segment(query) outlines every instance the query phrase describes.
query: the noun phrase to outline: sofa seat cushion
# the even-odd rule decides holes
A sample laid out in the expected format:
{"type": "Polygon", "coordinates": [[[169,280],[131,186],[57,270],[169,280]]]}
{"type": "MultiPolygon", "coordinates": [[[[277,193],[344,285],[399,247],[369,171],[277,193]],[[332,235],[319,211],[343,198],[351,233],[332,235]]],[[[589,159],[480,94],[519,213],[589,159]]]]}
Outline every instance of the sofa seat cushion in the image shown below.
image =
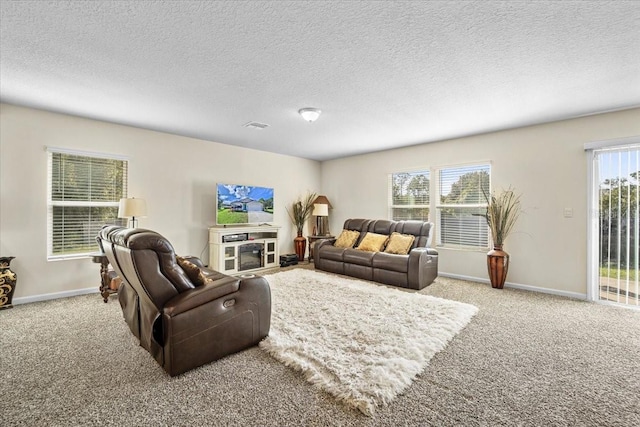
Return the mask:
{"type": "Polygon", "coordinates": [[[204,278],[203,284],[204,283],[206,283],[219,280],[228,276],[224,274],[217,271],[206,268],[202,268],[200,272],[200,276],[204,278]]]}
{"type": "Polygon", "coordinates": [[[365,266],[370,267],[372,266],[372,260],[375,254],[374,252],[370,252],[353,249],[344,249],[343,260],[345,263],[365,266]]]}
{"type": "Polygon", "coordinates": [[[326,244],[321,247],[320,246],[319,255],[324,259],[336,261],[343,261],[343,253],[346,249],[336,247],[330,244],[326,244]]]}
{"type": "Polygon", "coordinates": [[[398,272],[404,273],[408,272],[409,259],[409,255],[405,255],[391,254],[383,252],[375,253],[372,261],[372,265],[374,268],[398,272]]]}

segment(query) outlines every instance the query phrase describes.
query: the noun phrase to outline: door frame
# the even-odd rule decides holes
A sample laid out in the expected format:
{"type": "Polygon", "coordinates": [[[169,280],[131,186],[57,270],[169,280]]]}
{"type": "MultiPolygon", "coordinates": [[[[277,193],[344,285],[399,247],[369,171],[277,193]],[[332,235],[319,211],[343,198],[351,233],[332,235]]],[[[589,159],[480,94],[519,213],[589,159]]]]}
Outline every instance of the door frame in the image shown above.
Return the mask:
{"type": "Polygon", "coordinates": [[[611,149],[624,148],[633,145],[640,145],[640,135],[631,137],[591,142],[584,144],[587,161],[587,277],[587,300],[603,304],[609,304],[627,307],[633,309],[640,309],[635,307],[610,301],[604,301],[599,298],[599,222],[598,189],[599,189],[598,174],[599,170],[595,161],[596,157],[596,151],[607,148],[611,149]]]}

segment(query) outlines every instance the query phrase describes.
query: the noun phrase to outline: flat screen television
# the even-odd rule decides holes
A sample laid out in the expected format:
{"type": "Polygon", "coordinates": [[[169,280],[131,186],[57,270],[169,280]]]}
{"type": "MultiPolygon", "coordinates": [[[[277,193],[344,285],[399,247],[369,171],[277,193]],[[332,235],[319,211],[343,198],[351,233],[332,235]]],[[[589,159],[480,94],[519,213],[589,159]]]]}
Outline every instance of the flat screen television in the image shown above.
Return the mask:
{"type": "Polygon", "coordinates": [[[217,183],[217,199],[216,224],[220,225],[235,224],[252,224],[273,223],[274,195],[274,189],[265,187],[225,184],[217,183]]]}

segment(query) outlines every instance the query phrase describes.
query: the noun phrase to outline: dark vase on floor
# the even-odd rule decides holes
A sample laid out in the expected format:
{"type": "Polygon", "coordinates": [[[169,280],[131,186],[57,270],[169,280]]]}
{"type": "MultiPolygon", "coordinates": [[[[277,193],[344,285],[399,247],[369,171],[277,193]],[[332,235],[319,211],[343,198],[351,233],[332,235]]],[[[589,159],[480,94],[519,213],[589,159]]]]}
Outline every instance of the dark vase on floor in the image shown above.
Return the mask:
{"type": "Polygon", "coordinates": [[[298,231],[297,237],[294,240],[295,252],[297,256],[299,261],[303,261],[304,259],[305,254],[306,250],[306,238],[302,236],[302,231],[298,231]]]}
{"type": "Polygon", "coordinates": [[[502,250],[502,246],[494,246],[493,250],[489,251],[487,254],[487,259],[488,273],[490,278],[491,284],[493,288],[502,289],[504,286],[506,280],[509,264],[509,254],[502,250]]]}
{"type": "Polygon", "coordinates": [[[0,309],[5,309],[12,308],[12,299],[15,289],[17,280],[17,276],[10,268],[10,262],[16,257],[10,256],[12,257],[0,257],[0,309]]]}

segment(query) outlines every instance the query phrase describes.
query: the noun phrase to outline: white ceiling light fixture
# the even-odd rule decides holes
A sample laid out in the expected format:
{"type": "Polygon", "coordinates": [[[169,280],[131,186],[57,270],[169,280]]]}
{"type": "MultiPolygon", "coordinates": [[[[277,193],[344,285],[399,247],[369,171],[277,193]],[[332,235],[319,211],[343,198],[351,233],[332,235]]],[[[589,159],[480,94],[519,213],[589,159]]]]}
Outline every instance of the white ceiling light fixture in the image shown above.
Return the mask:
{"type": "Polygon", "coordinates": [[[299,114],[306,120],[311,123],[316,121],[320,115],[321,114],[321,110],[320,109],[312,108],[304,108],[299,110],[299,114]]]}

